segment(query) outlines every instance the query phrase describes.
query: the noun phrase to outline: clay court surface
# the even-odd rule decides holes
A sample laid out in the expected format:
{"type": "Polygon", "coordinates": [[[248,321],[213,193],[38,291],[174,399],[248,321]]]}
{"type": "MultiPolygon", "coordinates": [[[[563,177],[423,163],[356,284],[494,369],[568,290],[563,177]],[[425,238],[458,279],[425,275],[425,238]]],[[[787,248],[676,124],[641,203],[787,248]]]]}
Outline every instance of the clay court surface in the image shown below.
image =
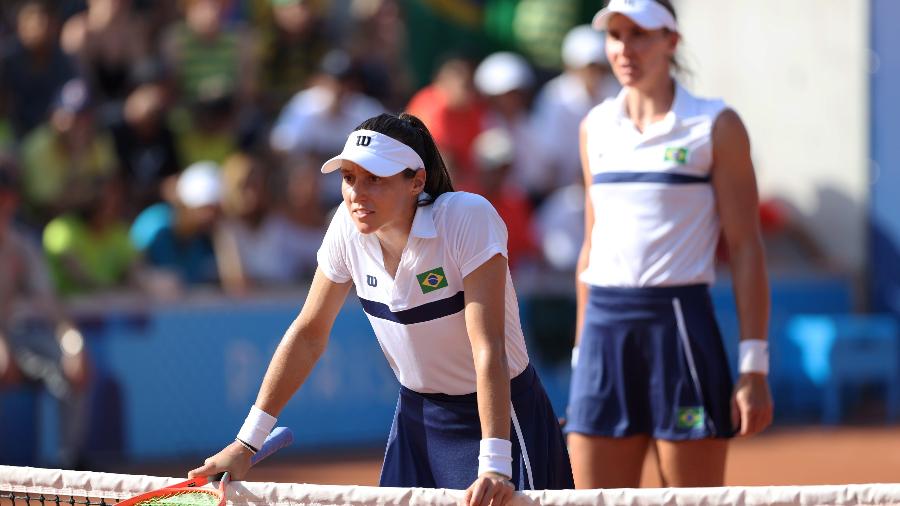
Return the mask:
{"type": "MultiPolygon", "coordinates": [[[[824,428],[777,428],[755,438],[735,440],[730,449],[726,477],[727,485],[800,485],[866,483],[900,483],[900,426],[884,427],[824,428]]],[[[365,452],[343,452],[336,456],[277,457],[255,469],[248,478],[254,481],[265,481],[348,485],[377,485],[381,460],[378,450],[373,449],[365,452]]],[[[172,465],[129,466],[126,472],[164,476],[183,476],[195,462],[186,462],[172,465]]],[[[660,486],[652,455],[645,465],[643,485],[650,487],[660,486]]]]}

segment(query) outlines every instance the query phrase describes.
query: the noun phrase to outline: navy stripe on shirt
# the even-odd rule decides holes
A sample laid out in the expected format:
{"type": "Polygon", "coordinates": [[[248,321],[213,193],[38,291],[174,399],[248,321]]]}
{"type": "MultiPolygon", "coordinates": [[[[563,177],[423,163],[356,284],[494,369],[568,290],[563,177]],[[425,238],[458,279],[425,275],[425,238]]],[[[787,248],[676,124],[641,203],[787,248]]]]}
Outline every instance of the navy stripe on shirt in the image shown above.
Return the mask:
{"type": "Polygon", "coordinates": [[[648,172],[605,172],[592,175],[592,184],[617,183],[651,183],[674,184],[698,184],[709,183],[711,179],[710,175],[704,176],[698,176],[676,173],[648,172]]]}
{"type": "Polygon", "coordinates": [[[383,303],[358,297],[365,312],[371,316],[404,325],[408,325],[430,321],[457,313],[464,309],[464,291],[460,291],[454,295],[450,297],[434,301],[415,307],[399,311],[391,311],[389,307],[383,303]]]}

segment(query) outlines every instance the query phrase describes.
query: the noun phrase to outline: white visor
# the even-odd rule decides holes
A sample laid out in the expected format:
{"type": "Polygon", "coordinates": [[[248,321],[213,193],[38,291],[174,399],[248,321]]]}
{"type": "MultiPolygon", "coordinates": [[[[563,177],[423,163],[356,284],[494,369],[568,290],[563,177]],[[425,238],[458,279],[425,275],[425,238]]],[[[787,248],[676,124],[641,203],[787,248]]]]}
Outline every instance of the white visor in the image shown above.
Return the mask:
{"type": "Polygon", "coordinates": [[[415,170],[424,168],[424,163],[419,155],[409,146],[385,134],[369,130],[356,130],[351,133],[341,153],[327,161],[321,168],[321,173],[330,173],[340,168],[343,160],[351,161],[361,166],[370,173],[380,177],[388,177],[399,173],[408,168],[415,170]]]}
{"type": "Polygon", "coordinates": [[[609,18],[616,14],[622,14],[646,30],[654,30],[664,28],[677,32],[678,30],[677,23],[673,14],[661,4],[653,0],[610,0],[608,5],[597,13],[593,19],[592,26],[598,30],[606,30],[609,18]]]}

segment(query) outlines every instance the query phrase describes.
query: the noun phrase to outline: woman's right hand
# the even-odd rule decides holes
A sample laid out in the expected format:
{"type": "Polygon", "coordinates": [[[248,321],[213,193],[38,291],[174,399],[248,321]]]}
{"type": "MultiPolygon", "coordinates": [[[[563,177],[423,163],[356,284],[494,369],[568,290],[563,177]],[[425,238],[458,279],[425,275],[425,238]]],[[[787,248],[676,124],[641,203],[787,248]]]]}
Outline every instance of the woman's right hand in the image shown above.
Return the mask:
{"type": "Polygon", "coordinates": [[[187,477],[192,478],[200,476],[212,476],[224,472],[228,472],[232,480],[242,480],[245,476],[251,466],[251,461],[252,453],[238,441],[234,441],[216,454],[206,459],[204,465],[190,471],[187,477]]]}

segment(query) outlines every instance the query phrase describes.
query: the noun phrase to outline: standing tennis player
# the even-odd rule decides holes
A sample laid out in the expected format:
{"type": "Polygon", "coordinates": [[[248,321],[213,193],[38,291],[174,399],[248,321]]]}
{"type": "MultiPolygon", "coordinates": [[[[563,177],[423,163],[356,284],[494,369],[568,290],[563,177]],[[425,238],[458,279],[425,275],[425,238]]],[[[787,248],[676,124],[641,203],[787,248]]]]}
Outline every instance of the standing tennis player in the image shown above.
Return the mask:
{"type": "Polygon", "coordinates": [[[680,38],[674,10],[668,0],[612,0],[594,19],[594,28],[606,31],[607,57],[623,89],[619,95],[594,108],[581,124],[581,155],[586,188],[585,239],[578,267],[578,334],[566,428],[576,487],[639,487],[645,453],[654,444],[664,486],[722,486],[729,437],[758,433],[772,421],[772,405],[767,381],[768,359],[766,335],[769,306],[766,270],[758,225],[758,200],[747,132],[737,114],[720,101],[695,98],[672,77],[674,56],[680,38]],[[714,253],[721,229],[729,250],[741,330],[739,378],[733,390],[730,371],[707,288],[714,278],[714,253]]]}
{"type": "Polygon", "coordinates": [[[230,470],[238,480],[247,472],[251,453],[258,449],[290,397],[300,387],[323,352],[334,321],[352,285],[389,362],[401,385],[398,406],[389,438],[380,481],[381,486],[466,489],[467,504],[506,504],[515,489],[557,489],[574,487],[564,440],[551,406],[528,357],[518,317],[518,305],[507,265],[507,229],[492,206],[481,196],[454,191],[442,159],[426,126],[413,115],[381,115],[365,121],[350,135],[341,154],[323,164],[322,173],[341,170],[344,203],[335,214],[318,254],[319,265],[302,311],[285,334],[271,362],[259,394],[236,441],[191,472],[191,476],[230,470]]]}

